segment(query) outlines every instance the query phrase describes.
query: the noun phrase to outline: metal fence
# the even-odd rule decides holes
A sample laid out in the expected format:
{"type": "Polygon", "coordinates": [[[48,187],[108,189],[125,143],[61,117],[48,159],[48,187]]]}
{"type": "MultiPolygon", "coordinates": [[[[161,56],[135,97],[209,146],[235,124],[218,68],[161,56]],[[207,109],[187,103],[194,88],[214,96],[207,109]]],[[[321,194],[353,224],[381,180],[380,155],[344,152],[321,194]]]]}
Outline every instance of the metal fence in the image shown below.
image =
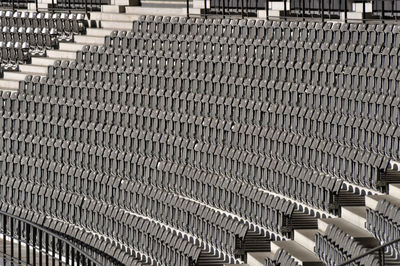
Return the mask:
{"type": "Polygon", "coordinates": [[[266,13],[267,19],[272,18],[269,8],[272,2],[276,3],[281,2],[280,18],[297,18],[304,19],[315,18],[323,21],[327,19],[336,19],[343,18],[346,22],[349,17],[349,12],[353,12],[353,3],[361,5],[362,20],[397,20],[400,15],[400,0],[289,0],[285,1],[269,0],[209,0],[211,1],[204,0],[204,7],[202,14],[206,16],[211,15],[253,17],[257,16],[259,10],[265,9],[266,13]],[[367,7],[372,4],[372,13],[367,7]]]}
{"type": "Polygon", "coordinates": [[[265,0],[211,0],[209,7],[206,0],[204,0],[204,5],[205,7],[203,11],[203,15],[217,15],[230,16],[239,15],[243,17],[253,17],[257,16],[257,11],[265,8],[265,0]]]}
{"type": "MultiPolygon", "coordinates": [[[[100,11],[102,5],[107,5],[111,4],[111,0],[51,0],[49,7],[47,11],[70,11],[68,12],[77,11],[83,11],[87,12],[96,11],[100,11]]],[[[39,0],[0,0],[0,7],[14,10],[19,9],[27,9],[29,2],[35,5],[37,11],[40,9],[39,0]]]]}
{"type": "MultiPolygon", "coordinates": [[[[57,233],[33,223],[12,215],[0,211],[0,233],[2,245],[0,249],[0,254],[3,265],[12,265],[16,264],[21,265],[84,265],[90,266],[95,265],[106,265],[104,259],[100,262],[82,249],[82,246],[71,241],[57,233]]],[[[103,257],[106,258],[105,254],[103,257]]]]}
{"type": "Polygon", "coordinates": [[[13,9],[24,9],[28,7],[28,3],[35,3],[36,0],[0,0],[0,7],[4,8],[13,9]]]}

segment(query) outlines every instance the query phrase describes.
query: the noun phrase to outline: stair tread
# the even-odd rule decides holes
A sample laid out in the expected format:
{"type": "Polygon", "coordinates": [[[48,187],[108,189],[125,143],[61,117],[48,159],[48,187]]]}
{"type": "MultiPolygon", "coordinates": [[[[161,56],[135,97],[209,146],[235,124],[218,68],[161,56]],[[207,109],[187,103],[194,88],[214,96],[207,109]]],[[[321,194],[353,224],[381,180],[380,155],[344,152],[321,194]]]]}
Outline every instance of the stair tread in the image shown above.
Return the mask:
{"type": "Polygon", "coordinates": [[[390,195],[368,195],[367,194],[365,203],[368,208],[375,210],[378,202],[381,200],[386,200],[390,202],[395,205],[400,207],[400,199],[392,196],[390,195]]]}
{"type": "Polygon", "coordinates": [[[392,183],[394,184],[389,184],[389,195],[396,198],[400,199],[400,184],[398,183],[392,183]]]}
{"type": "Polygon", "coordinates": [[[270,252],[251,252],[247,253],[247,263],[252,266],[263,266],[265,263],[265,259],[268,258],[273,259],[274,256],[275,255],[270,252]]]}
{"type": "Polygon", "coordinates": [[[327,218],[325,219],[319,219],[318,222],[318,228],[320,232],[324,232],[324,230],[320,230],[323,228],[321,227],[322,223],[324,223],[328,225],[333,224],[340,228],[341,230],[355,238],[365,238],[369,239],[371,238],[375,239],[373,235],[369,232],[366,230],[361,228],[346,220],[342,218],[327,218]]]}
{"type": "Polygon", "coordinates": [[[275,241],[271,242],[271,246],[277,246],[274,248],[283,249],[287,251],[287,252],[291,254],[292,257],[300,261],[301,262],[320,262],[320,260],[315,254],[298,243],[294,241],[288,240],[290,241],[275,241]]]}
{"type": "Polygon", "coordinates": [[[310,239],[315,239],[315,234],[319,231],[316,229],[298,229],[294,230],[294,231],[296,235],[296,232],[310,239]]]}

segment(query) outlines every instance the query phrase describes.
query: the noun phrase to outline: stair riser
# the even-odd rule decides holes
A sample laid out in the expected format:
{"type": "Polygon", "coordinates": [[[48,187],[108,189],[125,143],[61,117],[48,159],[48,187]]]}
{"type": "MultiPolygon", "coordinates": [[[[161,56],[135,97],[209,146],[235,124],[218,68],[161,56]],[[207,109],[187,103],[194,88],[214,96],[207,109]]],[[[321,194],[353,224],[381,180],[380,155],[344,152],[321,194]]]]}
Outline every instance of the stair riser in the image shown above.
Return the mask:
{"type": "Polygon", "coordinates": [[[154,8],[148,7],[150,8],[142,7],[126,7],[126,14],[148,15],[154,15],[173,16],[182,16],[186,15],[186,8],[154,8]]]}
{"type": "Polygon", "coordinates": [[[3,89],[9,90],[11,91],[18,90],[19,86],[19,81],[12,81],[10,80],[0,79],[0,90],[1,90],[5,91],[3,89]]]}
{"type": "Polygon", "coordinates": [[[75,60],[76,58],[76,52],[72,52],[62,51],[52,50],[47,52],[48,57],[52,58],[56,58],[68,60],[75,60]]]}
{"type": "Polygon", "coordinates": [[[46,67],[34,65],[20,65],[19,68],[20,72],[31,73],[39,73],[45,75],[48,73],[48,68],[46,67]]]}

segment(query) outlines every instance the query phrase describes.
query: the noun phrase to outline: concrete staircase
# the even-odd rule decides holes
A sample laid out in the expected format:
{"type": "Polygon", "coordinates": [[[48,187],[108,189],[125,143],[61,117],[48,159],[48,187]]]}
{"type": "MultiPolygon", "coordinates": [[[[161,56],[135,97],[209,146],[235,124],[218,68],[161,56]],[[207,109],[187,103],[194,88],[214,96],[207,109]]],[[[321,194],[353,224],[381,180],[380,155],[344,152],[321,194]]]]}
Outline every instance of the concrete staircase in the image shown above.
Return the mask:
{"type": "MultiPolygon", "coordinates": [[[[18,71],[4,71],[4,77],[0,79],[0,90],[7,91],[17,91],[19,87],[19,82],[24,80],[27,75],[34,75],[45,76],[48,72],[48,66],[53,65],[56,60],[69,60],[71,61],[76,59],[76,52],[80,50],[86,45],[103,45],[105,36],[109,35],[114,30],[132,30],[132,21],[137,19],[142,15],[182,16],[186,16],[186,0],[180,0],[169,1],[147,0],[142,1],[142,6],[138,6],[138,0],[111,0],[111,5],[102,6],[102,12],[92,12],[89,16],[91,28],[87,29],[86,35],[75,35],[73,42],[68,42],[60,43],[59,48],[54,50],[48,50],[45,57],[32,57],[31,63],[26,65],[20,65],[18,71]]],[[[41,7],[45,8],[45,5],[48,4],[48,0],[41,0],[41,7]]]]}
{"type": "Polygon", "coordinates": [[[31,64],[20,65],[18,71],[5,71],[2,79],[0,79],[0,90],[11,91],[17,91],[19,87],[19,82],[24,80],[26,76],[30,75],[41,76],[46,76],[48,72],[48,66],[53,65],[56,60],[76,60],[76,52],[86,45],[100,45],[104,44],[104,37],[112,31],[111,29],[94,29],[88,28],[86,35],[75,36],[73,42],[65,42],[59,44],[59,49],[52,50],[48,50],[45,57],[32,57],[31,64]]]}
{"type": "MultiPolygon", "coordinates": [[[[400,207],[400,184],[389,184],[389,194],[379,195],[369,195],[365,196],[365,206],[341,206],[341,218],[332,218],[318,219],[318,227],[314,229],[304,229],[294,230],[294,236],[293,240],[283,241],[271,241],[271,252],[253,252],[247,253],[247,264],[250,266],[261,266],[265,265],[265,258],[271,258],[272,260],[279,249],[283,249],[288,252],[300,265],[319,266],[325,265],[317,256],[314,252],[315,242],[315,236],[318,232],[324,235],[329,224],[334,224],[342,230],[353,237],[357,241],[361,243],[366,247],[372,248],[380,245],[380,241],[373,236],[366,228],[366,208],[375,209],[379,200],[385,199],[400,207]]],[[[395,261],[390,255],[385,255],[385,261],[390,265],[400,265],[400,261],[395,261]]]]}

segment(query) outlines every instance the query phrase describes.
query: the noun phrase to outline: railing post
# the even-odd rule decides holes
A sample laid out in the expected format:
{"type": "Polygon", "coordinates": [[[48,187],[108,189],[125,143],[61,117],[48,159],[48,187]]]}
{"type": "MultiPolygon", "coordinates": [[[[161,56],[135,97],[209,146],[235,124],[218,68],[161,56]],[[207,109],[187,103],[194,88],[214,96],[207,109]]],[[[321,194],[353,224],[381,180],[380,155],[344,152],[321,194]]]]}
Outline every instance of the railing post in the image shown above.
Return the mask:
{"type": "Polygon", "coordinates": [[[3,265],[6,265],[6,255],[7,249],[6,236],[7,228],[6,223],[7,225],[7,220],[6,220],[7,218],[4,214],[3,217],[3,265]]]}
{"type": "Polygon", "coordinates": [[[39,265],[43,265],[43,261],[42,257],[43,253],[42,255],[43,251],[42,249],[43,247],[43,234],[41,229],[39,232],[39,247],[38,245],[39,251],[39,265]]]}
{"type": "Polygon", "coordinates": [[[11,257],[14,258],[14,219],[12,218],[10,218],[10,232],[11,248],[11,257]]]}
{"type": "Polygon", "coordinates": [[[190,16],[189,5],[189,0],[186,1],[187,14],[187,18],[191,17],[190,16]]]}
{"type": "Polygon", "coordinates": [[[204,13],[206,19],[207,17],[207,0],[204,0],[204,13]]]}
{"type": "Polygon", "coordinates": [[[224,19],[225,17],[225,0],[221,0],[223,1],[222,4],[222,13],[224,19]]]}
{"type": "Polygon", "coordinates": [[[32,229],[32,246],[33,254],[32,258],[33,262],[33,265],[36,265],[36,248],[35,250],[36,244],[36,229],[34,226],[32,229]]]}
{"type": "Polygon", "coordinates": [[[21,238],[22,232],[21,233],[22,229],[21,228],[22,224],[20,220],[18,222],[18,228],[17,235],[18,241],[17,239],[18,243],[18,260],[21,260],[22,256],[21,238]]]}
{"type": "Polygon", "coordinates": [[[366,2],[365,1],[367,0],[363,0],[363,11],[362,18],[363,16],[362,21],[365,22],[366,14],[366,2]]]}
{"type": "Polygon", "coordinates": [[[379,261],[379,265],[382,266],[384,266],[382,259],[382,253],[381,248],[378,252],[379,261]]]}
{"type": "Polygon", "coordinates": [[[348,13],[347,15],[348,9],[348,2],[347,1],[349,0],[345,0],[345,23],[347,23],[348,17],[348,13]]]}
{"type": "Polygon", "coordinates": [[[265,3],[266,16],[266,20],[269,20],[269,0],[266,0],[265,3]]]}
{"type": "Polygon", "coordinates": [[[47,234],[45,234],[45,251],[46,251],[45,255],[45,259],[46,263],[44,264],[47,266],[49,265],[49,235],[47,234]]]}
{"type": "Polygon", "coordinates": [[[385,14],[385,10],[384,7],[385,9],[384,5],[385,7],[384,2],[385,4],[384,0],[381,0],[382,5],[381,6],[381,19],[384,20],[385,14]]]}
{"type": "Polygon", "coordinates": [[[241,0],[241,15],[243,19],[244,17],[244,0],[241,0]]]}
{"type": "Polygon", "coordinates": [[[29,244],[30,240],[30,225],[28,224],[26,224],[26,255],[27,263],[30,264],[30,248],[29,244]]]}
{"type": "Polygon", "coordinates": [[[286,22],[287,18],[287,0],[284,0],[284,19],[286,22]]]}
{"type": "Polygon", "coordinates": [[[304,22],[305,19],[305,0],[302,0],[302,18],[304,22]]]}
{"type": "Polygon", "coordinates": [[[322,21],[324,24],[324,19],[325,5],[324,4],[325,0],[321,0],[321,15],[322,21]]]}

